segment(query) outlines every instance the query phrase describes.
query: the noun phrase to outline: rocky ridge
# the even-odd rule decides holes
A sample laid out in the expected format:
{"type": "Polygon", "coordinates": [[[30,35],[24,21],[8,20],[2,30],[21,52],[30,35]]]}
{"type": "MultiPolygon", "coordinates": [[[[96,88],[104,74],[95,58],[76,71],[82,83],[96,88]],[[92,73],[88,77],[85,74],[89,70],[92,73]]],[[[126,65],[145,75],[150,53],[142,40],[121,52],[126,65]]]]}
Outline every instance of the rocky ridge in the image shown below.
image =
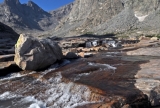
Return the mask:
{"type": "Polygon", "coordinates": [[[69,13],[72,6],[72,4],[67,5],[64,7],[63,7],[60,9],[50,12],[50,13],[45,11],[36,4],[34,2],[30,1],[29,0],[27,4],[22,4],[18,1],[20,0],[3,0],[5,1],[1,4],[0,5],[0,22],[2,22],[14,29],[17,33],[22,33],[30,31],[32,34],[32,31],[36,31],[38,32],[55,28],[55,27],[58,23],[61,18],[69,13]]]}
{"type": "Polygon", "coordinates": [[[71,36],[88,33],[95,34],[101,34],[99,35],[111,33],[117,34],[126,32],[128,33],[127,35],[133,34],[140,35],[145,34],[151,35],[158,34],[160,33],[159,29],[160,25],[159,21],[160,17],[159,11],[160,13],[160,1],[158,0],[98,0],[100,1],[94,0],[75,0],[73,7],[69,15],[66,16],[56,28],[53,33],[54,35],[61,36],[71,36]]]}

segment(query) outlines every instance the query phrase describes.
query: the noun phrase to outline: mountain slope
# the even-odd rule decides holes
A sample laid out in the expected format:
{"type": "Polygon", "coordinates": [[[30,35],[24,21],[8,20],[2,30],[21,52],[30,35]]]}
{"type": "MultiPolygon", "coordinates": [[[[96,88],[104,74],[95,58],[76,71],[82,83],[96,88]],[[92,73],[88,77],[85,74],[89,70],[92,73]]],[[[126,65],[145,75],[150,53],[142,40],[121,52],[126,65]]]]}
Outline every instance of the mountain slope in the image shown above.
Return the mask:
{"type": "Polygon", "coordinates": [[[26,4],[22,4],[18,1],[20,0],[4,0],[4,3],[0,4],[0,22],[2,22],[11,27],[16,31],[19,33],[23,32],[34,31],[32,32],[38,31],[42,31],[52,29],[56,26],[61,18],[67,14],[68,14],[72,5],[73,4],[70,4],[62,9],[57,10],[59,11],[54,11],[51,13],[49,13],[40,8],[38,5],[31,1],[27,1],[29,2],[26,4]],[[61,13],[61,10],[63,11],[66,10],[66,12],[61,13]],[[60,16],[62,17],[59,17],[60,16]]]}
{"type": "Polygon", "coordinates": [[[145,33],[156,34],[160,33],[159,26],[160,28],[160,0],[75,0],[73,7],[69,15],[66,16],[56,28],[53,33],[54,34],[58,36],[71,36],[75,35],[88,33],[88,32],[96,34],[100,34],[100,35],[108,33],[122,33],[132,31],[142,34],[145,33]]]}

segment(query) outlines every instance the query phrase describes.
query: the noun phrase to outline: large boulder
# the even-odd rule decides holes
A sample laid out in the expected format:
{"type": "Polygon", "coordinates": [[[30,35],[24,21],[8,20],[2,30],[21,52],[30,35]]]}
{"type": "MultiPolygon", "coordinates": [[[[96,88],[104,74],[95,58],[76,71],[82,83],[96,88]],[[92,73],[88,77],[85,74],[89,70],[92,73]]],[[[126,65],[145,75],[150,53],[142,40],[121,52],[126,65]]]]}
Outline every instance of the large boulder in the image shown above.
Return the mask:
{"type": "Polygon", "coordinates": [[[14,60],[18,66],[24,70],[39,70],[47,67],[51,65],[57,61],[58,60],[62,59],[63,56],[61,48],[59,47],[57,43],[50,39],[43,39],[39,40],[33,37],[29,36],[25,34],[21,34],[18,40],[16,45],[15,46],[15,56],[14,60]]]}

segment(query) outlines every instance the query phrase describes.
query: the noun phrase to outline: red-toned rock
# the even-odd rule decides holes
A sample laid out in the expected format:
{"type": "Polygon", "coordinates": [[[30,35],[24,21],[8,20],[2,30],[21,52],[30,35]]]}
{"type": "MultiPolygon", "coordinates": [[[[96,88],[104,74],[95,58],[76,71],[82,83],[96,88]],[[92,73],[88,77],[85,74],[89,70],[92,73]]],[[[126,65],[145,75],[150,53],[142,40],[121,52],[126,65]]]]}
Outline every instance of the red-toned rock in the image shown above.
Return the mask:
{"type": "Polygon", "coordinates": [[[84,56],[84,52],[82,52],[78,53],[79,56],[83,58],[84,56]]]}

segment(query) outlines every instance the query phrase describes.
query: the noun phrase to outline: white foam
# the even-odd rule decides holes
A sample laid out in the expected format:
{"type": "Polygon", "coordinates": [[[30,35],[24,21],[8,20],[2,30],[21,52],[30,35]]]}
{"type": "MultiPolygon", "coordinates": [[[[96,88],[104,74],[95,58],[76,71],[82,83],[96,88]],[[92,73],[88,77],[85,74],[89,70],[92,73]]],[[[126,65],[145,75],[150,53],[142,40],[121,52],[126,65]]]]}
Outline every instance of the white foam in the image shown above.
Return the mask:
{"type": "Polygon", "coordinates": [[[112,66],[108,64],[104,64],[96,63],[88,62],[88,65],[98,67],[101,69],[107,70],[106,69],[114,70],[114,72],[117,68],[112,66]]]}
{"type": "Polygon", "coordinates": [[[8,91],[6,92],[4,92],[4,93],[0,95],[0,100],[5,100],[17,97],[22,97],[19,95],[17,95],[8,91]]]}
{"type": "Polygon", "coordinates": [[[49,79],[49,82],[51,82],[50,89],[48,89],[45,93],[46,96],[48,96],[48,98],[45,103],[49,104],[53,104],[49,107],[52,108],[72,108],[77,105],[83,104],[87,103],[85,104],[89,103],[88,100],[89,100],[90,92],[89,88],[85,86],[72,83],[73,82],[66,83],[62,82],[61,78],[62,78],[61,74],[60,73],[54,78],[49,79]]]}
{"type": "Polygon", "coordinates": [[[8,75],[4,77],[0,77],[0,81],[8,80],[21,77],[31,74],[36,73],[34,70],[33,72],[26,74],[14,73],[8,74],[8,75]]]}
{"type": "MultiPolygon", "coordinates": [[[[44,98],[44,102],[41,102],[43,101],[37,99],[33,96],[21,97],[21,100],[15,101],[17,105],[24,105],[22,104],[28,105],[28,108],[75,108],[77,106],[83,105],[91,103],[94,103],[94,101],[89,101],[91,93],[90,89],[87,86],[81,85],[76,84],[72,82],[67,83],[63,82],[61,73],[59,72],[52,78],[51,78],[46,82],[45,83],[45,87],[47,87],[47,89],[45,92],[45,93],[39,95],[39,96],[44,98]],[[48,104],[48,107],[47,106],[48,104]]],[[[5,100],[3,99],[14,98],[20,97],[19,95],[13,95],[15,94],[10,92],[6,92],[0,95],[0,99],[5,100]]],[[[20,94],[22,93],[24,88],[19,90],[20,92],[15,91],[15,93],[20,94]]],[[[82,75],[86,75],[84,74],[79,75],[81,76],[82,75]]],[[[30,87],[25,87],[28,88],[30,87]]],[[[87,73],[85,74],[87,75],[87,73]]],[[[35,81],[37,81],[36,79],[35,81]]]]}
{"type": "Polygon", "coordinates": [[[27,103],[31,102],[32,104],[27,108],[46,108],[46,104],[43,102],[36,99],[35,98],[34,96],[30,96],[26,97],[20,100],[22,101],[19,102],[23,103],[27,103]]]}
{"type": "MultiPolygon", "coordinates": [[[[88,62],[88,65],[98,67],[100,71],[105,70],[113,70],[113,73],[115,73],[115,71],[117,68],[112,66],[108,64],[104,64],[96,63],[88,62]]],[[[90,75],[92,73],[87,72],[89,73],[84,73],[78,74],[75,76],[73,80],[76,81],[80,79],[81,77],[90,75]]]]}
{"type": "Polygon", "coordinates": [[[87,76],[91,74],[89,73],[83,73],[76,75],[74,79],[72,80],[76,81],[78,80],[83,76],[87,76]]]}
{"type": "Polygon", "coordinates": [[[10,92],[4,92],[4,93],[0,95],[0,99],[4,99],[5,97],[9,96],[10,92]]]}

